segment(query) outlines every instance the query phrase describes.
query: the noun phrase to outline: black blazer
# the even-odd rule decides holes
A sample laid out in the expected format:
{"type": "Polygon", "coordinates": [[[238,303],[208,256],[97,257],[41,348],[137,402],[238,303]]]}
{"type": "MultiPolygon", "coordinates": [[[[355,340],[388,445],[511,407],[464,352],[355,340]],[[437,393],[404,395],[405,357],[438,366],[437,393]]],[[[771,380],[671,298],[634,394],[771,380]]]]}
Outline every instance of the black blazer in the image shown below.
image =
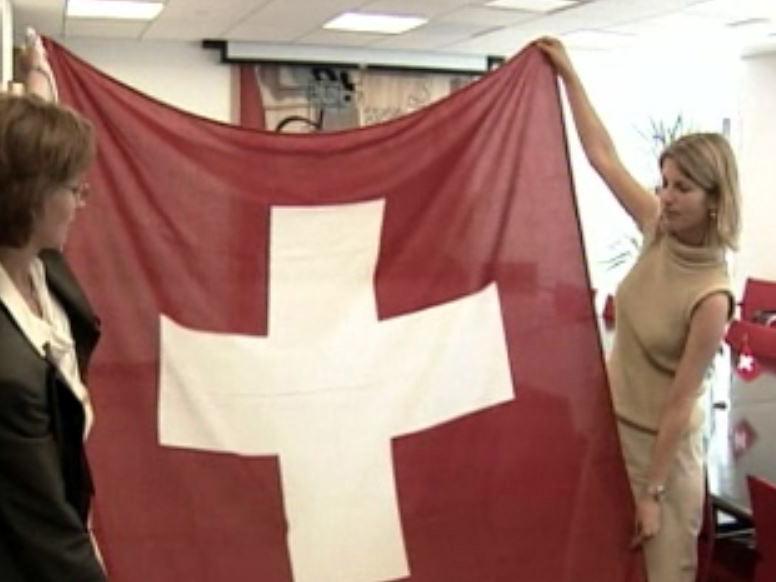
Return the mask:
{"type": "MultiPolygon", "coordinates": [[[[84,411],[51,360],[39,353],[0,301],[0,580],[7,582],[101,582],[107,579],[94,553],[86,523],[93,487],[83,448],[84,411]]],[[[89,359],[99,337],[99,323],[61,253],[45,250],[40,256],[46,267],[48,287],[67,312],[76,346],[80,372],[85,377],[89,359]]]]}

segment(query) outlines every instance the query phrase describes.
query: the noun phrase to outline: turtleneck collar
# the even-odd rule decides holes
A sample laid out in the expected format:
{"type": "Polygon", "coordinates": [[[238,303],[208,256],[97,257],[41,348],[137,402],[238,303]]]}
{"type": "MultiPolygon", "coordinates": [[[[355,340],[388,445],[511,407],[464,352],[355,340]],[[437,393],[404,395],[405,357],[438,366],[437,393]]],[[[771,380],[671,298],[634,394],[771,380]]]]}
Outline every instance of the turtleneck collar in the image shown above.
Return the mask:
{"type": "Polygon", "coordinates": [[[716,266],[725,262],[725,252],[724,248],[718,245],[707,245],[697,246],[685,244],[672,235],[663,233],[662,237],[671,257],[679,263],[687,266],[702,267],[707,267],[716,266]]]}

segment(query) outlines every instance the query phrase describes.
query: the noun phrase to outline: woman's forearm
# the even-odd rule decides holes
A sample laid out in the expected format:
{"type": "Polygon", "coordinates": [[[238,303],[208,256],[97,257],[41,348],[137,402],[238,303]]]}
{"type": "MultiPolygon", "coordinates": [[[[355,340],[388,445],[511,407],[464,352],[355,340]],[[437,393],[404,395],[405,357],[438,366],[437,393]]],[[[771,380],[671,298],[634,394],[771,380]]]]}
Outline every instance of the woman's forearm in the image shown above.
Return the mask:
{"type": "Polygon", "coordinates": [[[28,71],[25,81],[25,89],[27,93],[34,94],[47,101],[56,101],[56,96],[54,88],[54,81],[51,72],[41,67],[35,66],[28,71]]]}
{"type": "Polygon", "coordinates": [[[42,39],[33,29],[27,29],[26,43],[21,56],[22,69],[25,75],[24,80],[25,89],[27,93],[34,94],[47,101],[54,102],[58,101],[58,94],[55,80],[42,39]]]}
{"type": "Polygon", "coordinates": [[[687,431],[695,404],[695,397],[686,397],[674,402],[670,402],[660,421],[657,437],[654,444],[651,456],[651,460],[647,475],[647,482],[650,487],[664,486],[666,482],[677,453],[681,440],[687,431]]]}

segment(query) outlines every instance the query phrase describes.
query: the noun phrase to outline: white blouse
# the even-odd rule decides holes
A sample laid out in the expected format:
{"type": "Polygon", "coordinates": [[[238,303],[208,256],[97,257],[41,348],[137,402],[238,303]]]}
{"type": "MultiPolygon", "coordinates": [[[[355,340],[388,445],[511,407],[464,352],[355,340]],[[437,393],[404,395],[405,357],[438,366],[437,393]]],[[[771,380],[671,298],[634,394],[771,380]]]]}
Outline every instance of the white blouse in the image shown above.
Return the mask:
{"type": "Polygon", "coordinates": [[[31,266],[30,273],[33,285],[39,301],[42,312],[42,318],[37,316],[30,308],[0,263],[0,300],[6,307],[23,332],[42,357],[46,357],[47,352],[66,381],[67,385],[83,407],[85,417],[84,432],[85,440],[95,419],[88,393],[80,378],[78,363],[68,317],[59,302],[50,292],[46,283],[44,263],[36,258],[31,266]]]}

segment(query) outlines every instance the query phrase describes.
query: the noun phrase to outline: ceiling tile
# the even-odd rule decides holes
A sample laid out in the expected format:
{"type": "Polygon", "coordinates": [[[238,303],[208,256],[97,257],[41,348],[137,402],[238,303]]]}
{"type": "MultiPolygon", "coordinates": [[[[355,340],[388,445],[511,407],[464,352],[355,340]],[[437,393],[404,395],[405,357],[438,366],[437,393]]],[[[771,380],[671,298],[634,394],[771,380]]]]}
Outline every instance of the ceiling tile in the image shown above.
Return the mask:
{"type": "Polygon", "coordinates": [[[492,27],[484,26],[471,23],[452,23],[432,21],[426,25],[404,34],[395,36],[375,43],[374,47],[417,50],[421,49],[436,50],[441,50],[452,44],[470,38],[475,35],[491,29],[492,27]]]}
{"type": "Polygon", "coordinates": [[[646,18],[611,27],[611,30],[622,33],[659,38],[661,34],[666,35],[672,35],[708,30],[719,30],[723,27],[718,20],[687,13],[673,13],[651,18],[646,18]]]}
{"type": "Polygon", "coordinates": [[[144,39],[155,40],[199,40],[209,38],[221,38],[225,31],[272,0],[220,0],[217,4],[211,0],[168,0],[164,9],[157,19],[150,25],[144,35],[144,39]]]}
{"type": "Polygon", "coordinates": [[[637,39],[637,35],[610,30],[594,29],[581,29],[560,36],[569,49],[598,50],[609,50],[626,47],[633,44],[637,39]]]}
{"type": "Polygon", "coordinates": [[[230,39],[242,39],[280,41],[290,41],[302,38],[320,28],[329,20],[357,4],[352,0],[317,0],[313,2],[307,2],[284,0],[273,0],[232,26],[225,32],[225,36],[230,39]]]}
{"type": "Polygon", "coordinates": [[[537,19],[542,17],[535,13],[512,10],[505,10],[493,8],[465,7],[450,12],[443,15],[437,19],[441,22],[447,22],[470,23],[489,27],[506,26],[510,26],[519,23],[537,19]]]}
{"type": "Polygon", "coordinates": [[[695,2],[685,8],[685,12],[689,14],[719,18],[728,22],[761,17],[768,17],[776,19],[776,1],[772,0],[704,0],[695,2]]]}
{"type": "Polygon", "coordinates": [[[123,21],[99,19],[81,19],[69,18],[65,20],[64,35],[68,37],[91,37],[106,38],[139,39],[144,31],[149,26],[149,22],[145,21],[123,21]]]}
{"type": "Polygon", "coordinates": [[[358,7],[358,11],[363,12],[373,12],[391,14],[399,14],[416,15],[426,17],[435,17],[446,14],[452,11],[466,6],[472,4],[472,1],[462,0],[373,0],[365,3],[358,7]]]}
{"type": "MultiPolygon", "coordinates": [[[[702,18],[721,26],[730,21],[747,18],[765,10],[776,20],[776,0],[590,0],[570,9],[529,18],[518,12],[484,8],[485,0],[167,0],[165,10],[151,24],[108,21],[70,21],[63,31],[63,15],[65,0],[13,0],[17,42],[28,24],[36,27],[41,33],[53,36],[93,36],[101,38],[139,38],[143,40],[200,40],[206,38],[260,42],[323,44],[331,46],[368,46],[414,50],[439,50],[475,54],[511,54],[538,36],[545,34],[561,35],[584,30],[605,30],[651,37],[670,29],[672,37],[681,38],[683,26],[700,27],[689,20],[659,20],[671,14],[702,18]],[[432,19],[427,25],[402,35],[387,37],[322,30],[324,22],[347,10],[384,12],[398,14],[415,14],[432,19]],[[665,22],[681,23],[669,26],[665,22]]],[[[748,35],[769,42],[773,40],[742,27],[724,35],[739,38],[748,35]]]]}

